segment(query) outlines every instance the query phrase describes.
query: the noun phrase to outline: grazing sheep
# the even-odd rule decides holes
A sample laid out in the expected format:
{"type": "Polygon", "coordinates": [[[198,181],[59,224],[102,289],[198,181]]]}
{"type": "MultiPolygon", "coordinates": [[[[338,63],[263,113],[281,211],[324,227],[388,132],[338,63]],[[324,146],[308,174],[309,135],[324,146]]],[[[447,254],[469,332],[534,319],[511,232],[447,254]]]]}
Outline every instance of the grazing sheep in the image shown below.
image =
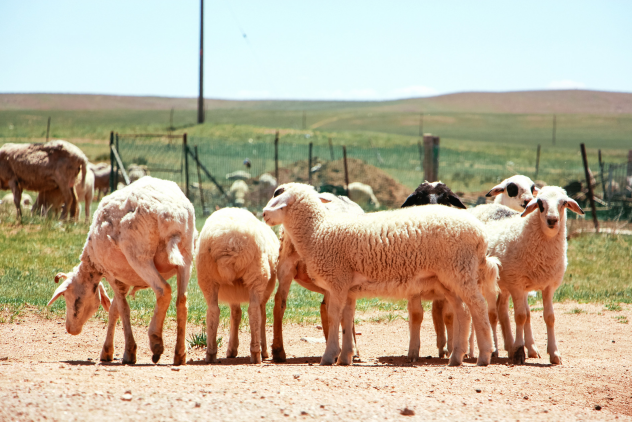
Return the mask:
{"type": "Polygon", "coordinates": [[[150,173],[146,165],[130,164],[127,169],[128,176],[131,183],[143,177],[150,175],[150,173]]]}
{"type": "Polygon", "coordinates": [[[486,195],[486,197],[496,196],[494,203],[504,205],[514,210],[522,212],[530,201],[537,195],[538,189],[533,181],[529,177],[521,175],[516,175],[504,180],[499,184],[491,189],[486,195]]]}
{"type": "Polygon", "coordinates": [[[226,179],[229,180],[247,180],[251,178],[251,174],[248,172],[241,170],[239,170],[234,172],[226,174],[226,179]]]}
{"type": "MultiPolygon", "coordinates": [[[[50,191],[39,192],[35,205],[33,207],[33,212],[36,213],[46,214],[51,209],[56,217],[65,204],[61,191],[58,188],[50,191]]],[[[84,202],[85,214],[85,222],[89,223],[91,218],[90,209],[94,194],[95,175],[91,168],[89,168],[83,186],[81,185],[78,174],[75,187],[77,196],[77,202],[79,203],[84,202]]]]}
{"type": "Polygon", "coordinates": [[[462,202],[460,198],[445,184],[440,181],[431,183],[426,181],[417,187],[413,193],[409,196],[401,207],[402,208],[419,205],[437,204],[449,206],[454,206],[457,208],[465,209],[467,208],[462,202]]]}
{"type": "Polygon", "coordinates": [[[100,163],[94,164],[90,163],[89,166],[93,172],[95,176],[94,189],[98,192],[97,197],[97,201],[109,191],[110,183],[111,165],[108,163],[100,163]]]}
{"type": "Polygon", "coordinates": [[[544,317],[547,327],[547,348],[552,364],[561,364],[561,356],[558,350],[554,330],[554,316],[552,302],[553,294],[561,283],[567,266],[566,208],[580,214],[585,214],[577,203],[569,197],[561,187],[545,186],[527,206],[521,216],[516,215],[496,220],[491,220],[486,223],[489,245],[488,252],[501,260],[499,284],[501,292],[498,298],[498,311],[506,349],[515,363],[523,364],[525,360],[524,346],[528,347],[528,357],[538,357],[539,354],[534,342],[530,324],[530,312],[527,299],[527,292],[534,290],[542,290],[544,317]],[[516,339],[514,342],[509,321],[508,301],[510,294],[513,300],[516,325],[516,339]]]}
{"type": "Polygon", "coordinates": [[[321,201],[328,202],[310,186],[294,183],[281,185],[264,210],[264,219],[269,226],[282,224],[299,254],[305,261],[308,273],[316,285],[329,293],[328,313],[329,325],[329,336],[321,364],[330,366],[339,354],[338,364],[351,364],[353,354],[352,327],[356,298],[366,296],[405,298],[409,301],[410,329],[409,359],[417,361],[419,353],[419,327],[422,319],[421,296],[436,288],[444,294],[455,310],[458,322],[455,326],[454,350],[450,358],[450,365],[460,365],[465,354],[469,328],[468,317],[462,305],[464,300],[472,314],[480,350],[478,365],[489,365],[492,351],[491,328],[486,312],[485,300],[479,290],[479,270],[486,275],[480,281],[487,284],[497,271],[497,265],[486,257],[487,244],[482,224],[469,214],[436,205],[367,214],[360,218],[356,215],[341,213],[329,213],[321,201]],[[338,332],[341,319],[344,323],[342,353],[340,348],[338,332]]]}
{"type": "Polygon", "coordinates": [[[352,200],[361,206],[365,207],[370,204],[377,208],[381,207],[379,202],[374,194],[372,187],[363,183],[357,182],[353,182],[348,185],[349,196],[352,200]]]}
{"type": "MultiPolygon", "coordinates": [[[[279,284],[274,301],[274,337],[272,347],[272,354],[274,362],[286,362],[286,357],[284,346],[282,328],[283,317],[286,309],[286,303],[292,280],[296,280],[298,284],[307,289],[324,295],[320,309],[321,321],[325,337],[328,338],[329,328],[326,305],[328,292],[314,284],[308,273],[304,260],[300,257],[289,236],[287,236],[281,228],[280,233],[280,246],[278,266],[278,276],[279,284]]],[[[320,195],[332,202],[324,204],[328,211],[334,213],[347,213],[355,215],[365,214],[362,208],[346,197],[325,193],[320,195]]],[[[358,355],[357,346],[354,354],[358,355]]],[[[355,325],[354,327],[354,345],[355,341],[355,325]]]]}
{"type": "MultiPolygon", "coordinates": [[[[14,204],[14,198],[12,192],[4,196],[0,203],[4,210],[9,211],[14,204]]],[[[22,196],[20,201],[20,206],[25,208],[29,207],[33,204],[32,199],[30,195],[22,192],[22,196]]]]}
{"type": "Polygon", "coordinates": [[[62,214],[62,219],[66,218],[69,208],[71,219],[77,215],[77,199],[74,186],[77,175],[81,171],[80,185],[84,183],[88,168],[88,161],[84,153],[77,146],[62,140],[56,140],[45,143],[27,144],[19,144],[7,143],[0,147],[0,189],[12,191],[17,212],[18,222],[21,218],[20,199],[23,190],[46,191],[60,188],[65,202],[71,206],[65,208],[62,214]]]}
{"type": "Polygon", "coordinates": [[[201,232],[196,250],[196,265],[199,285],[207,302],[207,344],[206,363],[217,362],[217,344],[216,339],[220,313],[218,301],[229,303],[231,312],[230,335],[227,353],[228,358],[238,356],[238,332],[242,314],[240,303],[249,302],[248,313],[251,333],[250,358],[251,363],[261,363],[261,358],[268,358],[265,333],[266,315],[265,306],[276,285],[276,269],[279,252],[279,241],[272,230],[246,210],[235,208],[224,208],[215,212],[207,219],[201,232]]]}
{"type": "Polygon", "coordinates": [[[162,334],[164,320],[171,300],[172,290],[166,280],[177,274],[177,334],[174,365],[186,364],[186,350],[185,345],[187,312],[186,291],[190,276],[194,244],[196,235],[194,207],[174,182],[162,180],[147,176],[105,197],[98,206],[81,257],[81,262],[69,274],[59,273],[55,279],[68,278],[56,291],[48,304],[50,305],[63,295],[66,301],[66,330],[73,335],[80,334],[84,323],[97,311],[99,300],[108,310],[109,300],[100,281],[104,276],[114,291],[114,299],[109,310],[109,318],[106,338],[101,355],[101,361],[112,361],[114,346],[113,341],[115,327],[120,314],[125,338],[125,350],[122,363],[131,364],[136,362],[136,345],[132,332],[130,320],[130,308],[125,296],[132,286],[134,291],[151,287],[156,295],[156,306],[149,328],[149,339],[153,362],[157,363],[164,350],[162,334]]]}
{"type": "Polygon", "coordinates": [[[245,198],[249,190],[248,185],[242,180],[236,180],[231,186],[229,190],[229,195],[232,200],[233,204],[238,207],[245,207],[245,198]]]}

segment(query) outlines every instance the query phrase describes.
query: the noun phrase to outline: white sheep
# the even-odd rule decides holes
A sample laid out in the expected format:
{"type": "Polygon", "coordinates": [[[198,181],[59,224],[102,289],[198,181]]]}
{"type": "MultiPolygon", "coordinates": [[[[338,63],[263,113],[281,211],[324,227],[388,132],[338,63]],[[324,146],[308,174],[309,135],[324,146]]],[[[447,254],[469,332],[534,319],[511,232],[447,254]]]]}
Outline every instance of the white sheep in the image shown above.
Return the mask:
{"type": "MultiPolygon", "coordinates": [[[[515,363],[522,364],[525,360],[524,346],[528,347],[528,357],[539,357],[530,327],[530,312],[526,293],[532,290],[542,290],[544,317],[547,327],[547,350],[550,356],[550,363],[561,364],[561,356],[558,350],[554,331],[553,294],[562,282],[567,265],[566,208],[580,214],[585,214],[577,203],[569,197],[561,187],[545,186],[539,191],[538,196],[527,205],[521,217],[517,215],[486,222],[489,246],[488,253],[498,257],[501,262],[499,285],[501,292],[498,299],[498,311],[506,349],[515,363]],[[508,301],[510,294],[513,300],[516,326],[516,339],[514,342],[509,321],[508,301]]],[[[503,207],[495,204],[476,207],[503,207]]]]}
{"type": "MultiPolygon", "coordinates": [[[[91,205],[94,195],[95,175],[91,167],[89,167],[85,179],[85,183],[81,185],[80,175],[77,175],[75,187],[78,203],[84,202],[85,218],[85,222],[89,223],[91,219],[91,205]]],[[[36,213],[46,214],[51,209],[56,217],[64,205],[68,207],[64,202],[64,198],[60,189],[55,189],[49,191],[39,192],[35,205],[33,207],[33,212],[36,213]]]]}
{"type": "Polygon", "coordinates": [[[125,350],[122,363],[131,364],[136,363],[136,344],[133,337],[130,319],[130,308],[125,296],[132,286],[134,291],[151,287],[156,295],[156,305],[149,329],[149,340],[153,363],[157,363],[164,350],[162,334],[164,320],[171,301],[172,289],[166,280],[177,274],[177,332],[174,365],[186,364],[186,350],[185,346],[187,313],[186,291],[190,276],[195,236],[195,216],[193,206],[174,182],[162,180],[147,176],[105,197],[97,209],[81,257],[81,262],[69,273],[59,273],[54,280],[67,279],[55,292],[48,305],[52,304],[63,295],[66,301],[66,330],[73,335],[80,334],[84,323],[98,310],[99,302],[110,311],[106,338],[101,355],[101,361],[111,361],[113,357],[113,341],[115,327],[120,314],[125,338],[125,350]],[[114,291],[112,307],[101,283],[104,276],[114,291]]]}
{"type": "Polygon", "coordinates": [[[241,180],[236,180],[231,186],[229,190],[229,195],[232,200],[233,204],[238,207],[245,207],[245,198],[249,191],[248,186],[245,181],[241,180]]]}
{"type": "Polygon", "coordinates": [[[450,365],[460,365],[464,356],[469,332],[469,320],[462,301],[467,304],[472,315],[479,345],[478,365],[487,365],[491,361],[492,339],[485,300],[479,290],[479,270],[487,276],[480,283],[489,283],[498,270],[496,263],[486,257],[487,245],[483,225],[472,216],[446,207],[435,205],[367,214],[361,217],[343,213],[329,213],[322,203],[329,200],[319,196],[311,186],[293,183],[280,186],[264,210],[264,220],[270,225],[283,224],[297,251],[305,261],[308,273],[316,285],[329,293],[327,308],[329,320],[329,336],[321,364],[330,366],[339,354],[338,364],[351,364],[353,354],[352,327],[356,297],[370,296],[407,298],[409,303],[410,332],[409,359],[415,362],[418,358],[420,344],[419,333],[422,316],[421,296],[435,289],[441,290],[455,310],[456,316],[454,348],[450,360],[450,365]],[[338,331],[341,319],[343,323],[343,346],[340,350],[338,331]]]}
{"type": "Polygon", "coordinates": [[[220,312],[217,300],[229,303],[231,312],[230,333],[227,354],[228,358],[237,356],[238,348],[238,332],[241,316],[240,303],[249,302],[248,311],[251,335],[250,352],[250,363],[261,363],[261,358],[268,358],[265,333],[266,315],[265,306],[276,285],[276,268],[279,251],[279,241],[272,230],[246,210],[235,208],[224,208],[213,213],[206,221],[200,235],[196,251],[196,265],[199,285],[207,302],[207,344],[206,363],[217,362],[217,344],[216,339],[220,312]]]}
{"type": "MultiPolygon", "coordinates": [[[[0,202],[2,208],[9,212],[14,204],[14,197],[12,193],[7,193],[0,202]]],[[[29,194],[23,193],[22,192],[21,199],[19,202],[22,208],[27,208],[33,205],[32,197],[29,194]]]]}
{"type": "Polygon", "coordinates": [[[376,208],[380,208],[380,204],[374,193],[372,187],[366,184],[359,182],[353,182],[348,185],[349,197],[355,202],[361,206],[365,207],[370,204],[376,208]]]}
{"type": "Polygon", "coordinates": [[[147,165],[134,164],[130,164],[127,170],[128,176],[131,183],[143,177],[150,175],[147,165]]]}
{"type": "MultiPolygon", "coordinates": [[[[329,328],[326,305],[328,301],[328,295],[326,291],[315,284],[308,274],[305,262],[299,255],[290,237],[280,228],[280,249],[277,269],[279,284],[274,301],[274,335],[272,347],[272,354],[274,362],[286,362],[286,357],[283,340],[282,325],[286,304],[292,280],[295,280],[298,284],[307,289],[324,295],[320,308],[321,322],[325,338],[328,339],[329,328]]],[[[363,209],[348,198],[327,193],[321,193],[321,196],[329,200],[325,205],[329,212],[342,213],[349,213],[355,215],[364,215],[363,209]]],[[[354,354],[359,355],[356,347],[354,354]]],[[[354,345],[355,343],[355,326],[354,328],[354,345]]]]}
{"type": "Polygon", "coordinates": [[[530,201],[537,195],[538,189],[533,181],[529,177],[521,175],[515,175],[504,180],[499,184],[492,188],[486,195],[486,197],[491,197],[495,196],[494,203],[504,205],[517,211],[522,212],[530,201]]]}

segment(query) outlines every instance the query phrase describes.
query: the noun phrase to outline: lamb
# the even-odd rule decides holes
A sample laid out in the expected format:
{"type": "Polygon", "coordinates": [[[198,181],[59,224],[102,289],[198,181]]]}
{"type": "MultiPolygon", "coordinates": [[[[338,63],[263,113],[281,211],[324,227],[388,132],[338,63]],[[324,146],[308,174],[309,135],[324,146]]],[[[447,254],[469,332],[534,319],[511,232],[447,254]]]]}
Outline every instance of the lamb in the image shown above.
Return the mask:
{"type": "MultiPolygon", "coordinates": [[[[272,347],[272,354],[274,362],[286,362],[286,357],[284,346],[282,328],[283,317],[285,312],[287,299],[292,280],[296,280],[298,284],[307,289],[324,295],[320,309],[321,321],[325,337],[328,338],[329,328],[326,305],[327,301],[327,291],[315,285],[313,281],[308,274],[305,262],[299,255],[289,235],[288,237],[281,228],[280,233],[280,246],[278,266],[278,276],[279,284],[274,301],[274,335],[272,347]]],[[[346,197],[338,196],[328,193],[324,193],[320,195],[330,201],[324,205],[331,213],[348,213],[354,215],[360,215],[365,214],[361,207],[346,197]]],[[[356,347],[354,355],[359,355],[356,347]]],[[[354,328],[354,341],[355,345],[355,326],[354,328]]]]}
{"type": "Polygon", "coordinates": [[[355,202],[361,206],[365,207],[369,204],[377,208],[381,207],[379,202],[374,194],[373,189],[368,185],[363,183],[357,182],[351,182],[348,186],[349,197],[355,202]]]}
{"type": "Polygon", "coordinates": [[[529,177],[521,175],[516,175],[504,180],[499,184],[492,188],[486,195],[486,197],[491,197],[495,196],[494,203],[504,205],[517,211],[522,212],[530,201],[537,195],[538,189],[533,181],[529,177]]]}
{"type": "MultiPolygon", "coordinates": [[[[552,364],[561,364],[561,355],[558,350],[554,330],[555,319],[552,302],[553,294],[561,283],[567,266],[566,213],[567,208],[579,214],[585,214],[577,203],[568,197],[564,189],[553,186],[545,186],[540,191],[537,197],[530,201],[521,216],[515,215],[486,223],[489,244],[488,253],[497,256],[501,262],[499,285],[501,292],[498,298],[498,311],[506,349],[515,363],[523,364],[525,360],[524,346],[528,347],[528,357],[539,357],[530,326],[530,314],[526,293],[533,290],[542,290],[544,317],[547,327],[547,349],[552,364]],[[516,340],[513,339],[509,319],[508,301],[510,294],[513,300],[516,326],[516,340]]],[[[490,207],[502,207],[497,204],[490,207]]]]}
{"type": "Polygon", "coordinates": [[[63,295],[66,301],[66,329],[70,334],[77,335],[81,333],[83,325],[97,310],[100,302],[109,313],[107,333],[100,359],[104,361],[112,361],[114,346],[113,337],[116,324],[120,314],[125,336],[125,349],[122,364],[134,364],[136,360],[136,345],[131,329],[129,305],[125,297],[132,286],[136,290],[150,287],[156,295],[156,306],[149,328],[149,339],[153,362],[157,363],[164,350],[162,334],[164,320],[171,300],[172,290],[166,280],[177,274],[177,335],[174,359],[174,365],[186,364],[186,350],[185,346],[187,311],[186,291],[190,276],[196,230],[193,206],[174,182],[162,180],[147,176],[104,198],[97,208],[81,257],[81,261],[70,273],[58,273],[54,280],[66,279],[54,293],[49,306],[63,295]],[[100,281],[104,276],[114,291],[114,299],[111,303],[100,281]]]}
{"type": "Polygon", "coordinates": [[[196,265],[199,285],[207,302],[207,344],[206,363],[217,362],[217,344],[216,339],[220,312],[217,300],[229,303],[231,316],[230,333],[227,354],[228,358],[237,356],[238,348],[238,332],[242,314],[240,303],[249,302],[248,311],[251,335],[250,352],[250,363],[261,363],[261,359],[268,357],[265,332],[266,316],[265,306],[276,285],[276,269],[279,253],[279,241],[272,230],[248,211],[238,208],[224,208],[215,212],[207,219],[201,232],[196,251],[196,265]]]}
{"type": "Polygon", "coordinates": [[[229,191],[229,195],[232,199],[233,203],[236,207],[245,207],[245,198],[249,190],[248,185],[242,180],[236,180],[231,186],[229,191]]]}
{"type": "Polygon", "coordinates": [[[75,217],[77,213],[77,199],[74,186],[77,174],[81,171],[81,186],[85,182],[88,166],[88,159],[81,150],[71,143],[61,140],[56,140],[45,143],[27,144],[19,144],[7,143],[0,147],[0,189],[12,191],[17,212],[18,221],[21,220],[20,198],[23,190],[46,191],[60,188],[66,204],[72,204],[62,212],[62,219],[66,219],[69,209],[71,218],[75,217]]]}
{"type": "MultiPolygon", "coordinates": [[[[89,168],[83,186],[80,182],[80,175],[77,176],[76,188],[77,199],[78,203],[84,202],[85,216],[85,222],[89,223],[91,219],[91,215],[90,211],[94,193],[95,175],[91,168],[89,168]]],[[[58,188],[50,191],[39,192],[35,205],[33,207],[33,212],[45,214],[50,210],[53,210],[55,217],[64,204],[64,200],[61,192],[58,188]]]]}
{"type": "Polygon", "coordinates": [[[467,208],[456,194],[445,184],[440,181],[431,183],[425,180],[424,183],[420,184],[411,195],[410,194],[401,207],[402,208],[419,205],[436,204],[451,206],[458,208],[465,209],[467,208]]]}
{"type": "Polygon", "coordinates": [[[111,165],[108,163],[100,163],[94,164],[90,163],[89,166],[95,175],[94,190],[98,192],[97,197],[97,201],[103,196],[109,191],[110,183],[111,165]]]}
{"type": "Polygon", "coordinates": [[[360,219],[356,215],[329,213],[321,201],[328,202],[309,185],[290,183],[279,187],[264,210],[264,219],[268,225],[283,225],[316,285],[330,294],[327,308],[329,323],[329,339],[320,365],[332,365],[337,355],[339,364],[351,364],[353,355],[352,328],[355,299],[362,296],[384,296],[408,299],[410,318],[409,360],[418,360],[420,342],[419,335],[422,316],[421,296],[435,289],[444,294],[455,310],[456,316],[454,348],[449,365],[461,365],[469,332],[468,317],[462,305],[464,300],[472,314],[480,351],[477,364],[488,365],[492,354],[491,327],[486,312],[485,300],[479,290],[479,271],[483,276],[480,281],[488,285],[499,269],[494,261],[486,257],[487,243],[482,224],[469,214],[436,205],[367,214],[360,219]],[[342,353],[337,334],[341,319],[344,323],[342,353]]]}

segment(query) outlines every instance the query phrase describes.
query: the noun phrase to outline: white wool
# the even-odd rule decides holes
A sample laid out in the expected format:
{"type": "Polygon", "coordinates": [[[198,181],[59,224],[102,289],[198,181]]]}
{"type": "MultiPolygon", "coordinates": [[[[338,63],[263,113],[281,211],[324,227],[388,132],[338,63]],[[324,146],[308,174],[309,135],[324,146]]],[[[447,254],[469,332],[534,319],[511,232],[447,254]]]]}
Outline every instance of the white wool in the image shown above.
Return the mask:
{"type": "Polygon", "coordinates": [[[350,198],[355,202],[362,206],[366,206],[370,204],[377,208],[381,207],[379,202],[374,194],[372,187],[366,184],[359,182],[353,182],[348,185],[349,194],[350,198]]]}
{"type": "Polygon", "coordinates": [[[496,195],[493,203],[497,204],[504,205],[514,210],[521,212],[523,211],[525,206],[533,199],[533,194],[532,189],[535,184],[529,177],[522,175],[516,175],[502,181],[502,182],[493,188],[488,195],[496,195]],[[515,196],[511,196],[507,191],[507,186],[510,184],[514,184],[517,188],[517,193],[515,196]]]}

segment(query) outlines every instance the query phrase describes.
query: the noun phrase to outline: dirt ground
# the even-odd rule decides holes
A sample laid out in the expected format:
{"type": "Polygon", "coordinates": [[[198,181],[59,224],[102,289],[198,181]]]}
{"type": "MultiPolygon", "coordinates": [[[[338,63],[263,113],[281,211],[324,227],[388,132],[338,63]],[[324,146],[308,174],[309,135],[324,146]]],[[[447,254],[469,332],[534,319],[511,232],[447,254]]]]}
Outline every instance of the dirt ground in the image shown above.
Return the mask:
{"type": "MultiPolygon", "coordinates": [[[[189,352],[190,364],[180,367],[171,367],[176,330],[170,326],[165,332],[166,353],[157,365],[152,364],[145,327],[134,327],[135,337],[138,343],[138,364],[124,367],[119,361],[102,365],[98,360],[105,333],[104,322],[91,319],[79,336],[66,335],[63,320],[43,320],[31,315],[23,316],[19,323],[0,323],[0,420],[174,420],[213,419],[221,420],[290,419],[361,420],[373,419],[424,420],[632,420],[632,337],[629,324],[620,323],[623,316],[632,321],[632,306],[624,304],[621,312],[606,311],[602,304],[556,304],[556,331],[564,365],[550,367],[546,353],[546,333],[541,311],[532,312],[534,335],[543,359],[529,359],[525,366],[511,366],[503,356],[487,367],[476,367],[472,360],[457,368],[446,367],[447,359],[438,359],[429,311],[422,326],[422,356],[433,355],[412,366],[404,359],[408,343],[407,323],[400,319],[384,324],[365,323],[358,326],[361,361],[349,367],[319,367],[318,363],[325,344],[303,342],[302,337],[321,338],[322,332],[315,326],[287,325],[285,331],[287,364],[277,364],[267,361],[260,365],[250,365],[247,357],[224,359],[216,365],[204,365],[204,349],[194,349],[189,352]],[[414,416],[401,415],[403,409],[413,410],[414,416]]],[[[240,356],[247,356],[249,332],[242,328],[240,356]]],[[[117,330],[115,357],[122,357],[122,331],[117,330]]],[[[190,325],[188,333],[199,333],[202,327],[190,325]]],[[[227,333],[223,331],[224,344],[219,352],[225,354],[227,333]]],[[[267,334],[271,342],[271,328],[267,334]]]]}

